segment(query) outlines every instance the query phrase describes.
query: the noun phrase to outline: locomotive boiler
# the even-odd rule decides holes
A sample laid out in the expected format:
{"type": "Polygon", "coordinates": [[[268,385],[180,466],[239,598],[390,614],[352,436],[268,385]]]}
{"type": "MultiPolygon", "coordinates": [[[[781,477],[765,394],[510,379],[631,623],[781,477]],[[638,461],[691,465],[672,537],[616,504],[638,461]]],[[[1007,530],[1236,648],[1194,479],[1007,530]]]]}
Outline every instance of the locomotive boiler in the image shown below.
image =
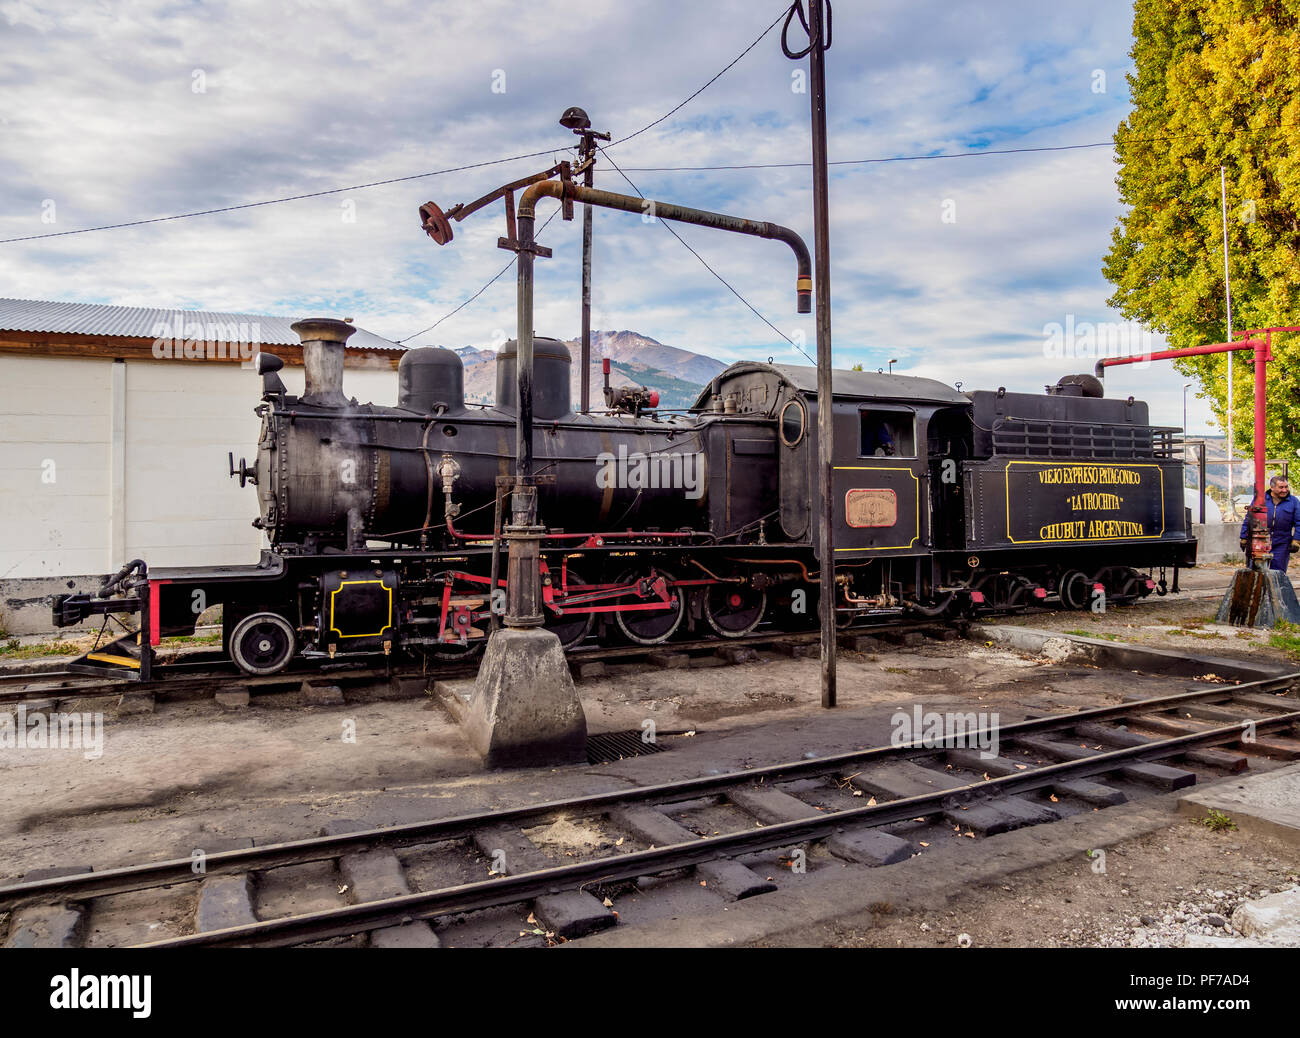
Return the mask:
{"type": "MultiPolygon", "coordinates": [[[[261,513],[255,524],[266,531],[273,547],[285,553],[315,553],[325,549],[363,550],[367,541],[426,547],[444,538],[444,494],[455,496],[455,508],[448,520],[492,506],[499,480],[512,472],[517,391],[515,342],[507,341],[496,362],[496,406],[474,409],[465,405],[463,364],[455,352],[434,346],[406,351],[398,365],[398,406],[390,408],[348,401],[342,390],[343,350],[352,327],[340,321],[312,320],[293,325],[302,337],[307,390],[301,399],[286,397],[276,361],[264,355],[258,360],[264,383],[261,434],[253,469],[240,462],[239,470],[256,484],[261,513]]],[[[695,524],[704,505],[704,471],[696,421],[682,415],[639,415],[639,406],[615,409],[609,414],[574,414],[570,404],[570,355],[564,343],[541,337],[535,341],[533,414],[537,427],[537,456],[546,476],[540,502],[556,525],[596,530],[612,522],[652,528],[695,524]],[[690,483],[682,497],[658,493],[661,471],[690,483]],[[613,471],[597,464],[597,458],[613,458],[613,471]]]]}
{"type": "MultiPolygon", "coordinates": [[[[767,625],[785,629],[815,626],[820,595],[830,594],[841,627],[912,617],[958,618],[1052,602],[1068,608],[1131,600],[1168,587],[1166,571],[1195,563],[1174,430],[1151,427],[1145,403],[1106,397],[1092,376],[1067,376],[1045,393],[961,392],[936,380],[836,370],[833,380],[833,588],[820,587],[813,517],[818,514],[816,369],[767,363],[736,363],[716,377],[684,413],[660,409],[654,393],[641,387],[607,388],[604,413],[575,413],[570,400],[570,356],[559,340],[537,338],[534,365],[534,468],[542,527],[539,566],[545,622],[567,648],[605,638],[652,646],[695,631],[732,639],[767,625]]],[[[467,405],[460,357],[436,346],[409,350],[399,363],[397,407],[359,403],[344,393],[343,357],[350,324],[312,318],[294,325],[302,340],[306,387],[300,398],[286,392],[277,357],[259,354],[261,432],[253,464],[231,459],[231,475],[254,486],[267,547],[256,565],[152,570],[136,559],[94,593],[58,597],[54,621],[63,627],[103,613],[135,614],[139,629],[87,654],[77,668],[149,679],[153,645],[165,636],[192,633],[203,610],[221,606],[225,649],[241,671],[273,674],[298,661],[387,656],[435,661],[466,657],[481,648],[503,608],[507,579],[501,568],[502,507],[514,459],[516,357],[513,342],[498,353],[495,404],[467,405]]]]}

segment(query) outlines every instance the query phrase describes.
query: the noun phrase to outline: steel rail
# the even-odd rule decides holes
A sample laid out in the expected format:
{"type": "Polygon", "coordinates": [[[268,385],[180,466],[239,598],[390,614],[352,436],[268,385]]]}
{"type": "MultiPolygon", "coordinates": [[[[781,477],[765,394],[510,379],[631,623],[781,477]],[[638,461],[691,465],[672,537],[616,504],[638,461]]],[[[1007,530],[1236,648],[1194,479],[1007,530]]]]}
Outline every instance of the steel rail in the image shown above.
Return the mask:
{"type": "MultiPolygon", "coordinates": [[[[153,681],[143,684],[123,678],[100,678],[64,671],[27,674],[6,674],[0,671],[0,705],[16,704],[31,698],[52,699],[87,699],[111,696],[132,690],[166,693],[202,690],[206,685],[233,681],[256,688],[336,676],[350,680],[390,676],[387,668],[366,667],[362,662],[334,662],[329,670],[301,667],[265,677],[245,675],[227,661],[158,664],[153,681]],[[172,672],[172,667],[208,667],[211,672],[189,674],[172,672]],[[47,681],[79,680],[82,684],[45,686],[47,681]],[[3,686],[17,684],[27,678],[27,683],[15,690],[6,690],[3,686]]],[[[733,638],[714,636],[646,645],[575,646],[566,653],[572,661],[583,662],[643,656],[656,651],[685,651],[782,643],[816,644],[817,631],[763,631],[733,638]]],[[[971,621],[960,618],[950,621],[916,621],[909,624],[858,625],[846,628],[839,633],[862,634],[876,630],[892,632],[933,629],[946,623],[954,629],[971,621]]],[[[432,677],[454,677],[471,673],[458,659],[440,660],[432,677]]],[[[391,676],[413,676],[419,673],[418,667],[392,667],[391,676]]]]}
{"type": "MultiPolygon", "coordinates": [[[[761,781],[788,781],[880,761],[932,754],[943,747],[926,746],[920,740],[898,746],[885,746],[725,773],[517,807],[209,854],[202,874],[195,874],[191,857],[121,867],[97,872],[25,882],[0,887],[0,911],[51,899],[71,900],[107,896],[222,875],[311,863],[381,846],[411,846],[466,837],[484,826],[532,825],[554,815],[593,815],[619,807],[655,801],[673,802],[716,793],[733,786],[761,781]]],[[[1205,689],[995,726],[965,733],[967,742],[989,735],[1009,742],[1020,736],[1071,728],[1079,724],[1174,708],[1187,703],[1231,697],[1242,691],[1271,691],[1300,682],[1300,672],[1239,686],[1205,689]]],[[[1175,755],[1187,737],[1178,737],[1122,750],[1125,758],[1103,753],[1072,764],[1144,758],[1142,754],[1175,755]]],[[[1288,726],[1300,721],[1300,712],[1289,712],[1253,720],[1257,731],[1288,726]]],[[[1220,742],[1242,734],[1241,723],[1193,735],[1198,740],[1211,733],[1220,742]]],[[[942,791],[945,800],[964,794],[966,788],[942,791]]],[[[995,787],[986,782],[967,787],[971,790],[995,787]]]]}
{"type": "MultiPolygon", "coordinates": [[[[52,676],[44,674],[30,675],[34,679],[22,688],[15,690],[0,690],[0,705],[18,704],[33,699],[76,700],[110,697],[128,691],[163,693],[201,692],[207,686],[237,682],[255,689],[316,679],[338,678],[351,680],[389,676],[384,668],[366,668],[360,663],[335,664],[333,669],[326,670],[305,668],[268,676],[245,675],[233,668],[233,663],[229,668],[209,662],[191,666],[211,668],[212,673],[167,673],[171,667],[189,667],[191,664],[169,664],[157,667],[153,680],[143,683],[123,678],[100,678],[75,674],[73,680],[82,679],[86,684],[62,685],[44,685],[52,676]]],[[[12,683],[5,679],[12,677],[15,684],[23,675],[0,675],[0,685],[12,683]]]]}
{"type": "MultiPolygon", "coordinates": [[[[1112,771],[1126,763],[1170,757],[1191,748],[1241,737],[1242,725],[1234,724],[1135,747],[1119,749],[940,791],[714,837],[467,884],[149,942],[135,947],[162,948],[251,946],[276,947],[340,937],[442,915],[467,912],[527,900],[563,889],[595,882],[615,882],[741,854],[824,838],[852,824],[873,827],[938,813],[948,803],[994,791],[1003,795],[1034,790],[1066,780],[1112,771]]],[[[1300,721],[1300,711],[1255,722],[1258,728],[1289,726],[1300,721]]]]}

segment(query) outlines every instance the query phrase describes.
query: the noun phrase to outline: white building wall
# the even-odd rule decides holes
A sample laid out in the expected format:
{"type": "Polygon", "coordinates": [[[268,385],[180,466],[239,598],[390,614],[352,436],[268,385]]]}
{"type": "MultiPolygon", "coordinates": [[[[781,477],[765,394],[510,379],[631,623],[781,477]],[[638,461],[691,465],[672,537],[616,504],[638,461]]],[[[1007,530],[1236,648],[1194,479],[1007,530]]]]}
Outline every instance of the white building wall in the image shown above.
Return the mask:
{"type": "Polygon", "coordinates": [[[105,572],[109,567],[110,413],[111,361],[0,355],[0,578],[105,572]]]}
{"type": "MultiPolygon", "coordinates": [[[[0,579],[109,573],[136,556],[156,567],[255,563],[265,539],[250,523],[258,514],[256,488],[228,477],[228,453],[254,461],[259,426],[252,409],[260,402],[260,381],[249,367],[198,361],[127,361],[119,377],[121,443],[114,458],[113,360],[0,355],[0,579]]],[[[396,402],[396,372],[382,360],[372,369],[346,369],[344,392],[362,402],[391,405],[396,402]]],[[[301,367],[280,372],[290,393],[301,394],[304,383],[301,367]]]]}
{"type": "Polygon", "coordinates": [[[233,365],[177,360],[160,362],[127,362],[126,396],[125,561],[139,556],[155,567],[256,563],[264,536],[250,524],[258,513],[255,486],[239,487],[238,480],[229,477],[228,453],[253,461],[260,423],[252,412],[259,400],[259,380],[252,370],[233,365]]]}
{"type": "MultiPolygon", "coordinates": [[[[397,397],[397,372],[384,362],[383,367],[366,368],[345,368],[343,379],[343,392],[350,399],[354,398],[360,403],[370,403],[387,406],[395,406],[397,397]]],[[[289,394],[301,396],[304,391],[304,371],[298,367],[282,369],[279,373],[289,394]]],[[[260,385],[254,375],[254,405],[260,398],[260,385]]]]}

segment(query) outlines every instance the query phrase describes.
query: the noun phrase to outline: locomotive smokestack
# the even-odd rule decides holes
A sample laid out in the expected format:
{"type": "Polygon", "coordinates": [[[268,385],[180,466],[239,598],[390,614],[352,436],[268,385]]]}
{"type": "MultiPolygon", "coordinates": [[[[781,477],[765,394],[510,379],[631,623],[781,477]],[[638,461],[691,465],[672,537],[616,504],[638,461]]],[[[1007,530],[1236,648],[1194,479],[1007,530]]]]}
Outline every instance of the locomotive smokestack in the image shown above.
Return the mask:
{"type": "Polygon", "coordinates": [[[346,340],[357,330],[351,325],[341,320],[325,318],[313,318],[295,322],[290,328],[301,337],[302,345],[305,382],[304,402],[325,407],[344,407],[347,403],[342,387],[345,347],[346,340]]]}

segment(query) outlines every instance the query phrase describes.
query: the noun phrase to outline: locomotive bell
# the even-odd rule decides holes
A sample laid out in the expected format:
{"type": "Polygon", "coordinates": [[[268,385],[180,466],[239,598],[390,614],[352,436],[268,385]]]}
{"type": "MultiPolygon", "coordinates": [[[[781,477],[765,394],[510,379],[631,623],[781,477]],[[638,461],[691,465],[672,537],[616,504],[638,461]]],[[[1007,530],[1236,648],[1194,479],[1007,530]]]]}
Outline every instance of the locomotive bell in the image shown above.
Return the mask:
{"type": "Polygon", "coordinates": [[[342,389],[345,348],[346,341],[356,330],[352,325],[344,321],[326,318],[310,318],[293,323],[290,328],[301,338],[305,379],[303,402],[324,407],[344,408],[348,405],[342,389]]]}

